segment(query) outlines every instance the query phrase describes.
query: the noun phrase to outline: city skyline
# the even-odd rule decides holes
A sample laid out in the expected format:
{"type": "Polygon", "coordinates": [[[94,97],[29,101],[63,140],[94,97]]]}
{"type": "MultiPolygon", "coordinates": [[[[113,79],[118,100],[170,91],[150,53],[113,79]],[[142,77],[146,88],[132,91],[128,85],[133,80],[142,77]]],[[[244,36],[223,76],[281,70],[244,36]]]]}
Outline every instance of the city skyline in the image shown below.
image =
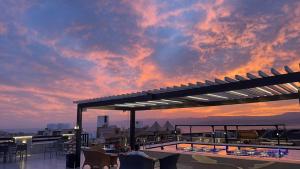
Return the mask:
{"type": "MultiPolygon", "coordinates": [[[[246,1],[242,3],[238,1],[173,1],[171,6],[169,1],[93,1],[86,3],[79,1],[12,1],[1,2],[0,8],[3,13],[0,17],[0,105],[1,111],[0,128],[25,127],[35,127],[51,122],[75,122],[76,116],[76,105],[72,103],[74,100],[106,96],[202,81],[228,76],[232,77],[237,74],[244,75],[248,72],[256,73],[260,70],[268,71],[272,67],[282,70],[283,66],[287,65],[298,72],[300,60],[299,52],[300,38],[300,1],[246,1]]],[[[218,116],[241,116],[245,115],[262,116],[270,116],[288,112],[299,112],[299,100],[278,102],[247,104],[243,105],[171,110],[145,112],[137,113],[137,119],[158,118],[171,118],[218,116]]],[[[87,111],[84,116],[84,123],[96,120],[96,116],[111,113],[106,111],[87,111]]],[[[129,118],[127,112],[116,111],[110,114],[112,120],[125,120],[129,118]]]]}

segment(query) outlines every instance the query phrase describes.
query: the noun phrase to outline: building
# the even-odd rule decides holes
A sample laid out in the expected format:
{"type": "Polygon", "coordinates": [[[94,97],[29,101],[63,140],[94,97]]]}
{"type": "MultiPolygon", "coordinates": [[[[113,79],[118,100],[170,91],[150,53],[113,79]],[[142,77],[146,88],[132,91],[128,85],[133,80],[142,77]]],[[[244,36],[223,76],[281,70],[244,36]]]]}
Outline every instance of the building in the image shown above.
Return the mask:
{"type": "Polygon", "coordinates": [[[38,136],[59,136],[65,134],[72,134],[74,129],[69,126],[72,126],[68,123],[51,123],[47,124],[47,127],[43,130],[39,130],[37,133],[38,136]]]}
{"type": "Polygon", "coordinates": [[[142,121],[136,121],[135,124],[136,128],[143,128],[144,126],[142,121]]]}
{"type": "Polygon", "coordinates": [[[69,126],[72,126],[68,123],[49,123],[48,125],[47,123],[47,128],[50,130],[57,130],[70,129],[71,127],[69,126]]]}
{"type": "Polygon", "coordinates": [[[98,116],[97,119],[97,128],[102,127],[108,127],[109,125],[109,116],[105,115],[103,116],[98,116]]]}

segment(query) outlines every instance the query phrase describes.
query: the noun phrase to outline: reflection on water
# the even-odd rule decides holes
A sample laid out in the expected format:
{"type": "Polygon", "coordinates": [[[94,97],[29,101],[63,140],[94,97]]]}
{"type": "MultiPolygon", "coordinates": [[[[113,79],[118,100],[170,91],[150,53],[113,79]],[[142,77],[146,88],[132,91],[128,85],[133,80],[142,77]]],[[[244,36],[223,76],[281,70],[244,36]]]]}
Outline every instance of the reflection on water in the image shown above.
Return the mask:
{"type": "MultiPolygon", "coordinates": [[[[243,148],[229,147],[226,152],[226,147],[224,146],[217,146],[195,145],[194,144],[193,149],[190,144],[179,144],[177,151],[175,146],[166,146],[163,151],[172,152],[178,152],[182,153],[208,155],[214,156],[233,157],[238,157],[250,159],[250,158],[264,160],[262,159],[269,160],[274,160],[291,161],[300,162],[300,150],[275,149],[257,148],[243,148]]],[[[155,151],[161,151],[161,149],[156,147],[155,151]]]]}

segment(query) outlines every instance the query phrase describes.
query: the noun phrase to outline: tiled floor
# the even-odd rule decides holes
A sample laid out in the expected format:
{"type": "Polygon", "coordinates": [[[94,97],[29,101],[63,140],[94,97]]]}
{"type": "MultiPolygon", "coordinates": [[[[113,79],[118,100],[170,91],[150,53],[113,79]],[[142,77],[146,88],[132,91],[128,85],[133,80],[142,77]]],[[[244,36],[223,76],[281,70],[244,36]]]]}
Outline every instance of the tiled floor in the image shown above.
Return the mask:
{"type": "MultiPolygon", "coordinates": [[[[0,169],[66,169],[66,163],[65,156],[61,155],[56,156],[54,155],[51,159],[50,156],[46,156],[46,158],[44,158],[44,154],[36,154],[31,156],[26,160],[21,160],[17,159],[17,161],[10,162],[4,163],[0,159],[0,169]]],[[[90,169],[90,167],[89,166],[85,166],[84,169],[90,169]]],[[[111,168],[111,169],[115,169],[118,167],[113,167],[115,168],[111,168]]],[[[82,157],[82,162],[84,159],[84,157],[82,157]]]]}
{"type": "Polygon", "coordinates": [[[37,154],[35,155],[29,156],[27,160],[19,160],[18,158],[16,162],[10,162],[4,163],[1,161],[0,165],[0,169],[65,169],[65,157],[63,156],[59,156],[51,158],[47,157],[44,160],[44,155],[42,154],[37,154]]]}

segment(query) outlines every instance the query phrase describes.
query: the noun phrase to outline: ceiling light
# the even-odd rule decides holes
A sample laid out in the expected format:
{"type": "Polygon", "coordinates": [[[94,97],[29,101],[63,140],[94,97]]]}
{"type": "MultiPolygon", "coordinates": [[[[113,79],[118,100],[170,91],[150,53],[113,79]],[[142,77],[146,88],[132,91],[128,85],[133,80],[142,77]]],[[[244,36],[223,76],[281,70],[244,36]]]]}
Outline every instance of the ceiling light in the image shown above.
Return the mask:
{"type": "Polygon", "coordinates": [[[230,92],[226,92],[228,93],[236,95],[244,96],[248,97],[249,95],[242,93],[234,91],[228,91],[230,92]]]}
{"type": "Polygon", "coordinates": [[[206,94],[209,96],[219,98],[228,99],[228,97],[220,96],[221,95],[210,94],[206,94]]]}
{"type": "Polygon", "coordinates": [[[184,102],[178,101],[173,100],[161,99],[161,101],[171,102],[175,103],[179,103],[182,104],[184,102]]]}
{"type": "Polygon", "coordinates": [[[169,103],[158,101],[147,101],[151,103],[162,104],[169,104],[169,103]]]}
{"type": "Polygon", "coordinates": [[[137,104],[141,104],[154,106],[157,104],[145,102],[136,102],[137,104]]]}
{"type": "Polygon", "coordinates": [[[187,96],[187,98],[198,100],[208,101],[209,99],[199,97],[193,96],[187,96]]]}

